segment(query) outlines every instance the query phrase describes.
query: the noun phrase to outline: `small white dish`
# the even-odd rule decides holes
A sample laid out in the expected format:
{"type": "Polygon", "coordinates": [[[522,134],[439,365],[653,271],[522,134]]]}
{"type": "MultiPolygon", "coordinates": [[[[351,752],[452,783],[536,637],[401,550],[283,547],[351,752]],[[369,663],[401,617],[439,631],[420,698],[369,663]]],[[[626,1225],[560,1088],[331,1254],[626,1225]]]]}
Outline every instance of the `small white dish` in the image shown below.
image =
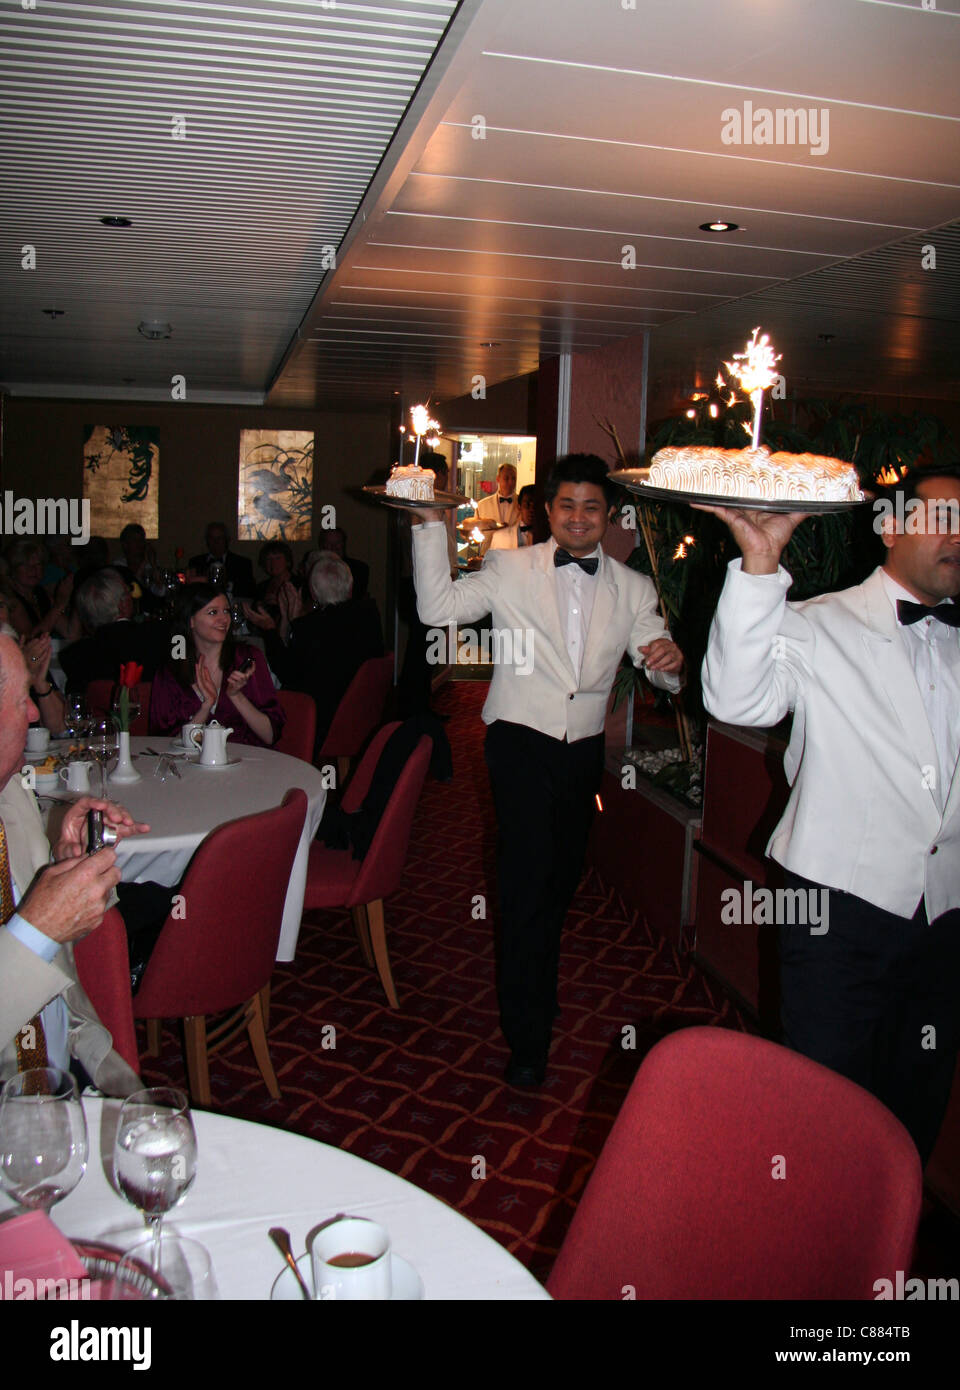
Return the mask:
{"type": "Polygon", "coordinates": [[[201,760],[192,764],[201,770],[222,772],[238,766],[243,760],[240,756],[236,754],[231,750],[228,754],[228,760],[226,763],[210,764],[204,764],[201,760]]]}
{"type": "Polygon", "coordinates": [[[51,792],[56,792],[62,788],[63,784],[60,779],[58,773],[50,774],[35,774],[35,786],[37,791],[42,793],[51,792]]]}
{"type": "MultiPolygon", "coordinates": [[[[391,1253],[392,1301],[418,1301],[423,1299],[424,1291],[420,1276],[411,1264],[395,1253],[391,1253]]],[[[276,1278],[271,1289],[270,1300],[304,1302],[303,1294],[291,1270],[287,1265],[276,1278]]],[[[309,1289],[313,1286],[311,1254],[306,1253],[296,1261],[309,1289]]]]}

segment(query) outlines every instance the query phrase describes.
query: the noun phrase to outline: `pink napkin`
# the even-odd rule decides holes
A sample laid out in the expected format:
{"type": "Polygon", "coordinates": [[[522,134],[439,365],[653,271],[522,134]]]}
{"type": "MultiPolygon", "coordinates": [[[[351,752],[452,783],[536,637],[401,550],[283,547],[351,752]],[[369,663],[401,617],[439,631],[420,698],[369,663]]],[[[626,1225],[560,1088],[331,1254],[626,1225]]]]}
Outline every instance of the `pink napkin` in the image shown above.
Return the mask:
{"type": "Polygon", "coordinates": [[[49,1283],[54,1281],[87,1280],[87,1271],[71,1244],[43,1211],[31,1211],[0,1222],[0,1300],[7,1301],[63,1296],[83,1297],[77,1286],[49,1283]]]}

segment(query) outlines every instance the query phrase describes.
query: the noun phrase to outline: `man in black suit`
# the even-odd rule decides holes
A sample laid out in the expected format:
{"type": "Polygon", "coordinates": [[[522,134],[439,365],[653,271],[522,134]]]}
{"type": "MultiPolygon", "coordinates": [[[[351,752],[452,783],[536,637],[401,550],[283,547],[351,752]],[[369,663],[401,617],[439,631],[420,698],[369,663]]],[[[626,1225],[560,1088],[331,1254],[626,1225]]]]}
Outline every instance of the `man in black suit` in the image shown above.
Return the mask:
{"type": "Polygon", "coordinates": [[[168,638],[165,626],[157,622],[137,623],[132,621],[133,603],[129,588],[120,573],[111,567],[105,567],[89,576],[74,594],[74,606],[87,635],[63,649],[59,656],[69,692],[83,693],[90,681],[100,679],[117,681],[121,664],[133,661],[143,667],[143,680],[150,681],[168,654],[168,638]]]}
{"type": "Polygon", "coordinates": [[[211,564],[218,563],[224,566],[222,587],[231,586],[233,597],[244,598],[253,598],[256,588],[251,560],[229,551],[230,534],[222,522],[209,522],[205,534],[207,553],[191,557],[189,568],[206,579],[211,564]]]}
{"type": "Polygon", "coordinates": [[[323,554],[310,569],[309,586],[314,608],[290,622],[288,643],[285,647],[275,627],[264,624],[264,610],[248,610],[255,624],[263,629],[268,660],[286,688],[312,694],[317,708],[316,756],[320,750],[340,702],[357,671],[366,660],[384,655],[380,617],[375,600],[371,597],[352,598],[352,577],[344,561],[332,554],[323,554]]]}

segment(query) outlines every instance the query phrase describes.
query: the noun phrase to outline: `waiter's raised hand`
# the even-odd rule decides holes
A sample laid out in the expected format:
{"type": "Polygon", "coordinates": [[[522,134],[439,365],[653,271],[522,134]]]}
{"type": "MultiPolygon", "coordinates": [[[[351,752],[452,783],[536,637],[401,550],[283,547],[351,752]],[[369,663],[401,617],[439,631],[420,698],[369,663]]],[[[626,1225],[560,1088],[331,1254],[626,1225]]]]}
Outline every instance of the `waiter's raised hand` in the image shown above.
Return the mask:
{"type": "Polygon", "coordinates": [[[692,504],[694,509],[713,513],[727,524],[742,553],[742,568],[745,573],[758,574],[776,573],[781,555],[797,525],[809,514],[804,512],[778,513],[701,504],[692,504]]]}
{"type": "Polygon", "coordinates": [[[678,674],[682,672],[685,664],[682,650],[670,638],[658,638],[639,649],[644,659],[645,668],[649,671],[661,671],[668,674],[678,674]]]}

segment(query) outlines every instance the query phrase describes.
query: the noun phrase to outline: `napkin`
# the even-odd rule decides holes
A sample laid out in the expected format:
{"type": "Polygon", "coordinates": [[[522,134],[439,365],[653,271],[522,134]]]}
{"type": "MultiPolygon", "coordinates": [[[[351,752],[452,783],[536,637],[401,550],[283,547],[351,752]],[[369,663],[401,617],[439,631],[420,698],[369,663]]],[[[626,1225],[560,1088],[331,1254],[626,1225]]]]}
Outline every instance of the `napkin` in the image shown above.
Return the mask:
{"type": "Polygon", "coordinates": [[[0,1299],[7,1301],[64,1296],[69,1287],[49,1281],[87,1280],[87,1271],[71,1244],[43,1211],[31,1211],[0,1222],[0,1299]]]}

